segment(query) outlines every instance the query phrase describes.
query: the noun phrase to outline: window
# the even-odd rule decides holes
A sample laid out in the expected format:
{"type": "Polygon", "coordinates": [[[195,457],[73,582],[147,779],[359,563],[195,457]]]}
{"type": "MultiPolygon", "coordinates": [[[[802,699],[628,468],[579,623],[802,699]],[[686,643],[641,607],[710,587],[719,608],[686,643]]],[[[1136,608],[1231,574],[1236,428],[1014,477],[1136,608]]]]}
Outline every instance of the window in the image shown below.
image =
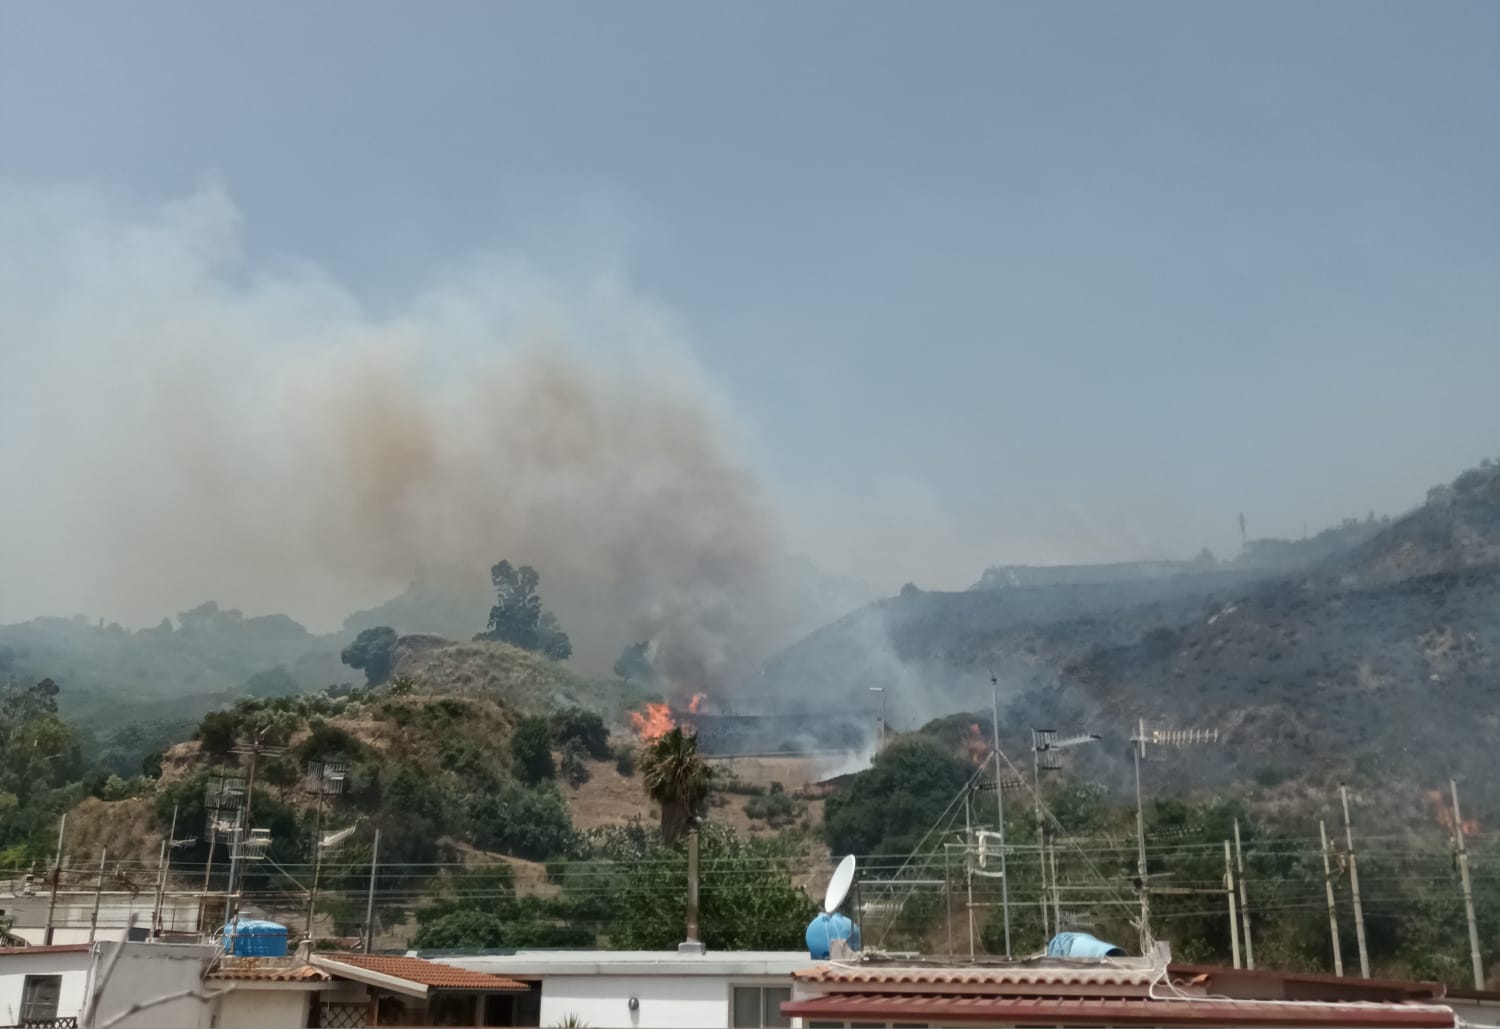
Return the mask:
{"type": "Polygon", "coordinates": [[[61,987],[61,975],[31,975],[24,978],[20,1016],[20,1020],[23,1025],[30,1022],[47,1022],[55,1020],[57,1016],[61,987]]]}
{"type": "Polygon", "coordinates": [[[735,1029],[762,1029],[766,1027],[785,1027],[790,1025],[790,1020],[781,1013],[780,1005],[790,1000],[791,991],[789,986],[737,986],[732,989],[731,1026],[735,1029]]]}

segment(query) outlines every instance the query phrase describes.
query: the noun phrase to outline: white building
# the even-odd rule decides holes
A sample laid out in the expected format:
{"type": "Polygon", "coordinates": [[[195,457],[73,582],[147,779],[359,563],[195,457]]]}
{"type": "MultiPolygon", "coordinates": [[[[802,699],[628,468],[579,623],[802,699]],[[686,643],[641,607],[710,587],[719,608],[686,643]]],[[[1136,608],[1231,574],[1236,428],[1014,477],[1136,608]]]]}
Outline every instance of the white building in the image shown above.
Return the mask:
{"type": "Polygon", "coordinates": [[[793,972],[815,964],[806,951],[737,952],[573,951],[524,950],[508,954],[429,957],[455,967],[492,974],[529,984],[536,1013],[511,1025],[558,1025],[574,1019],[597,1029],[654,1029],[785,1026],[798,1024],[781,1015],[780,1005],[790,1000],[793,972]]]}
{"type": "Polygon", "coordinates": [[[95,1022],[111,1021],[118,1027],[168,1025],[194,1029],[208,1025],[208,1009],[202,996],[203,976],[216,950],[213,946],[108,942],[0,949],[0,1026],[75,1026],[84,1018],[90,994],[98,992],[95,1022]],[[157,1001],[148,1010],[134,1011],[135,1006],[157,1001]]]}
{"type": "MultiPolygon", "coordinates": [[[[85,943],[103,940],[144,939],[151,929],[156,905],[155,893],[150,890],[130,892],[116,890],[99,893],[97,917],[95,913],[95,894],[91,891],[61,891],[53,905],[47,892],[7,896],[0,893],[0,913],[11,922],[10,934],[35,946],[45,943],[50,906],[53,929],[51,944],[85,943]]],[[[168,933],[196,933],[199,929],[200,896],[196,894],[166,893],[161,904],[162,931],[168,933]]]]}
{"type": "Polygon", "coordinates": [[[31,1022],[77,1019],[82,1011],[86,984],[92,959],[92,947],[84,945],[0,949],[0,1026],[16,1026],[31,1022]]]}

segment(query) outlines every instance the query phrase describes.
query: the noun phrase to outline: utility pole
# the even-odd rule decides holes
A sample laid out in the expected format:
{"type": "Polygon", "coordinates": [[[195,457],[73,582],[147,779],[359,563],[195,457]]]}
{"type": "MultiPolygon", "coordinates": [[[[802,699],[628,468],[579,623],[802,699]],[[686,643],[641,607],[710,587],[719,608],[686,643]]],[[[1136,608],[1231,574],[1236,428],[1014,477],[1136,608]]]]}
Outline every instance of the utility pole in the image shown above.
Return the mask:
{"type": "Polygon", "coordinates": [[[1356,936],[1361,968],[1361,977],[1369,979],[1370,972],[1358,878],[1357,861],[1353,840],[1350,820],[1347,787],[1340,783],[1340,790],[1346,833],[1353,909],[1355,918],[1356,936]]]}
{"type": "Polygon", "coordinates": [[[179,808],[175,804],[168,836],[163,841],[159,858],[156,892],[151,933],[152,939],[160,936],[162,925],[162,909],[171,849],[176,844],[175,827],[179,808]]]}
{"type": "Polygon", "coordinates": [[[1038,730],[1032,729],[1034,776],[1033,795],[1039,865],[1039,893],[1044,949],[1051,938],[1048,919],[1047,880],[1047,866],[1045,844],[1045,831],[1040,790],[1040,766],[1041,744],[1038,730]]]}
{"type": "Polygon", "coordinates": [[[377,827],[375,833],[370,868],[364,938],[364,952],[369,953],[373,947],[374,922],[373,924],[377,864],[380,839],[380,831],[377,827]]]}
{"type": "Polygon", "coordinates": [[[965,859],[964,863],[966,879],[966,902],[969,954],[971,963],[975,957],[975,934],[973,893],[972,889],[973,875],[970,859],[974,844],[971,820],[971,805],[972,791],[966,788],[964,805],[965,817],[965,859]]]}
{"type": "Polygon", "coordinates": [[[1060,898],[1056,860],[1056,842],[1055,838],[1048,844],[1050,874],[1053,908],[1053,924],[1056,931],[1062,931],[1061,923],[1060,898]]]}
{"type": "Polygon", "coordinates": [[[1251,936],[1251,922],[1247,891],[1246,878],[1241,847],[1240,824],[1237,817],[1234,821],[1234,844],[1236,868],[1239,886],[1240,913],[1243,925],[1243,940],[1245,959],[1245,967],[1251,970],[1255,969],[1251,936]]]}
{"type": "Polygon", "coordinates": [[[1138,870],[1140,905],[1140,920],[1139,929],[1141,954],[1149,953],[1151,943],[1148,877],[1141,783],[1141,761],[1146,743],[1144,720],[1138,720],[1138,730],[1133,745],[1135,780],[1135,794],[1137,814],[1138,870]]]}
{"type": "Polygon", "coordinates": [[[1223,843],[1225,872],[1224,877],[1228,906],[1233,968],[1238,969],[1242,967],[1238,930],[1238,914],[1236,906],[1236,889],[1234,868],[1232,860],[1230,842],[1226,839],[1223,843]]]}
{"type": "Polygon", "coordinates": [[[1470,873],[1458,797],[1456,779],[1450,779],[1453,804],[1455,836],[1467,925],[1475,989],[1481,991],[1484,987],[1484,978],[1471,885],[1470,873]]]}
{"type": "Polygon", "coordinates": [[[54,935],[54,927],[55,907],[60,884],[66,817],[65,813],[60,820],[57,850],[52,875],[47,917],[44,933],[44,946],[52,946],[54,935]]]}
{"type": "Polygon", "coordinates": [[[1329,855],[1329,847],[1325,822],[1320,819],[1320,834],[1325,875],[1325,888],[1335,971],[1336,976],[1343,977],[1343,965],[1340,939],[1335,910],[1335,899],[1329,855]]]}
{"type": "Polygon", "coordinates": [[[701,952],[703,948],[698,939],[699,929],[699,838],[697,826],[693,825],[689,830],[688,839],[688,858],[687,881],[686,942],[679,946],[679,951],[701,952]]]}
{"type": "Polygon", "coordinates": [[[998,721],[998,679],[992,674],[992,720],[993,754],[996,780],[997,830],[999,834],[1001,898],[1005,951],[1007,959],[1012,955],[1010,916],[1008,894],[1008,877],[1006,873],[1006,851],[1003,794],[1003,783],[998,721]]]}
{"type": "Polygon", "coordinates": [[[89,944],[94,943],[97,929],[100,905],[107,860],[107,848],[101,851],[101,858],[90,924],[89,944]]]}

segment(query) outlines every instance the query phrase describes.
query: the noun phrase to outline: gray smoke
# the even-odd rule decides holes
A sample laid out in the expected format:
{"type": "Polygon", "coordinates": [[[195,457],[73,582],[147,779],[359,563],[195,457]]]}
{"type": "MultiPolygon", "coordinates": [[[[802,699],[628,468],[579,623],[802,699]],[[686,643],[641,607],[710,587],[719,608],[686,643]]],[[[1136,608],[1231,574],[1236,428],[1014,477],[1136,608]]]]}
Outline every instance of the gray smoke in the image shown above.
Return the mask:
{"type": "Polygon", "coordinates": [[[661,670],[687,689],[719,679],[763,652],[788,618],[773,595],[782,539],[775,509],[748,459],[734,417],[663,314],[614,281],[561,290],[513,262],[479,262],[393,310],[374,312],[316,269],[290,265],[270,274],[249,271],[242,257],[238,214],[221,191],[208,188],[141,219],[118,216],[91,194],[0,189],[0,426],[7,511],[0,553],[0,620],[82,610],[139,625],[209,597],[252,611],[285,611],[321,628],[402,588],[419,568],[486,568],[502,556],[539,567],[546,596],[549,583],[598,582],[622,605],[615,647],[632,637],[656,639],[661,670]]]}

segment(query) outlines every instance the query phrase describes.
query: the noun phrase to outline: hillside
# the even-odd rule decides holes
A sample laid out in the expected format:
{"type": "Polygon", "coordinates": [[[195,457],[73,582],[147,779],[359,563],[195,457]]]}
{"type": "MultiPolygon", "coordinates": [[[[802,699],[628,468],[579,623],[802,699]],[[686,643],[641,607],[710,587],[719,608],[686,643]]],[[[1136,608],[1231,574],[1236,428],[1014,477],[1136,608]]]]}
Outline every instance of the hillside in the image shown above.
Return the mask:
{"type": "Polygon", "coordinates": [[[797,694],[817,698],[808,707],[850,705],[879,715],[867,688],[881,685],[895,727],[914,727],[943,712],[988,710],[990,673],[1000,680],[1008,749],[1024,755],[1029,726],[1077,727],[1106,733],[1108,745],[1081,759],[1080,769],[1122,789],[1128,780],[1126,736],[1138,718],[1159,726],[1217,726],[1225,733],[1222,748],[1185,757],[1174,781],[1206,786],[1234,781],[1272,784],[1295,778],[1400,774],[1414,790],[1440,784],[1450,771],[1485,781],[1483,803],[1497,802],[1493,748],[1500,663],[1500,469],[1486,464],[1431,492],[1427,503],[1399,520],[1346,525],[1337,536],[1346,543],[1307,567],[1276,575],[1230,565],[1169,576],[1154,564],[1136,579],[1109,565],[1101,583],[1076,582],[1073,569],[1049,585],[1009,585],[946,595],[910,589],[817,631],[769,663],[755,690],[769,707],[797,694]]]}

